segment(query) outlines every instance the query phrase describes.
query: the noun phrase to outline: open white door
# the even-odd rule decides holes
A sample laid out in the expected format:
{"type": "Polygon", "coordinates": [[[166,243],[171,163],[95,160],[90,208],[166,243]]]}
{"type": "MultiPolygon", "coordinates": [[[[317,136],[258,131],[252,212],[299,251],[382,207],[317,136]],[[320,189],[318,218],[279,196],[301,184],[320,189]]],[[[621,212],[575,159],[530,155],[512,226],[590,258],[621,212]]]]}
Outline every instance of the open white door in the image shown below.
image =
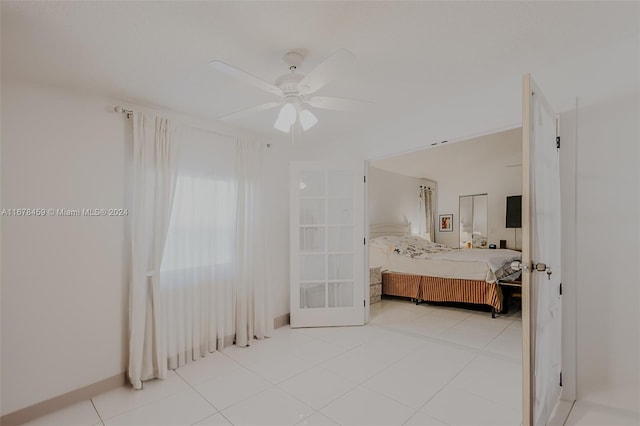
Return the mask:
{"type": "Polygon", "coordinates": [[[556,115],[529,74],[523,77],[523,215],[522,289],[523,351],[523,425],[546,425],[559,398],[561,386],[561,230],[559,159],[560,143],[556,115]]]}
{"type": "Polygon", "coordinates": [[[291,164],[290,187],[291,216],[290,247],[291,327],[303,327],[361,325],[365,322],[365,270],[364,187],[364,162],[296,162],[291,164]]]}

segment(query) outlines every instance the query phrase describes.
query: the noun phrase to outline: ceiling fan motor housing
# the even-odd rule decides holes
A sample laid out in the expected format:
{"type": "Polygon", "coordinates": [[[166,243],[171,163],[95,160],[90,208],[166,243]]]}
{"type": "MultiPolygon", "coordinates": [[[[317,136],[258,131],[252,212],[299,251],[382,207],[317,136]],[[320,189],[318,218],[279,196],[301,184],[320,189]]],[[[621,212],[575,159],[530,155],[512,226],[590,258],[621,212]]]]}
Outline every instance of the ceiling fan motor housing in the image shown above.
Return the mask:
{"type": "Polygon", "coordinates": [[[294,66],[294,69],[300,66],[304,60],[304,59],[303,55],[297,52],[291,51],[285,54],[282,59],[288,65],[290,69],[294,66]]]}
{"type": "Polygon", "coordinates": [[[295,72],[297,68],[303,63],[304,59],[303,55],[294,51],[289,51],[282,58],[284,62],[288,65],[291,72],[280,76],[275,82],[275,85],[281,89],[284,95],[293,94],[297,94],[299,91],[298,83],[302,80],[304,76],[295,72]]]}
{"type": "Polygon", "coordinates": [[[275,82],[275,85],[281,89],[285,95],[290,94],[296,94],[299,92],[298,83],[302,80],[304,76],[294,72],[292,72],[279,76],[275,82]]]}

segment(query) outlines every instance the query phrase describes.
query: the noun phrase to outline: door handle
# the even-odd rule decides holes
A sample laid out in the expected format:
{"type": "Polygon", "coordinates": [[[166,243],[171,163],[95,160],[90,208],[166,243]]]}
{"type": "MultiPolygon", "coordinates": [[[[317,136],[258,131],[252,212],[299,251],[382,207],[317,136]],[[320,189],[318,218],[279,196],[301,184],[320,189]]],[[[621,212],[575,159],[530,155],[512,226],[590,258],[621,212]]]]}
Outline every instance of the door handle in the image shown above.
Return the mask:
{"type": "Polygon", "coordinates": [[[535,270],[539,272],[546,272],[548,276],[549,281],[552,273],[551,268],[544,263],[533,263],[534,267],[535,270]]]}
{"type": "Polygon", "coordinates": [[[529,272],[530,269],[540,272],[546,272],[549,280],[552,273],[551,268],[544,263],[540,263],[532,262],[531,269],[528,264],[523,264],[519,261],[515,261],[510,264],[511,269],[516,271],[521,270],[524,272],[529,272]]]}
{"type": "Polygon", "coordinates": [[[519,261],[513,261],[510,265],[511,269],[515,271],[522,270],[523,272],[527,272],[529,271],[529,267],[527,264],[523,264],[519,261]]]}

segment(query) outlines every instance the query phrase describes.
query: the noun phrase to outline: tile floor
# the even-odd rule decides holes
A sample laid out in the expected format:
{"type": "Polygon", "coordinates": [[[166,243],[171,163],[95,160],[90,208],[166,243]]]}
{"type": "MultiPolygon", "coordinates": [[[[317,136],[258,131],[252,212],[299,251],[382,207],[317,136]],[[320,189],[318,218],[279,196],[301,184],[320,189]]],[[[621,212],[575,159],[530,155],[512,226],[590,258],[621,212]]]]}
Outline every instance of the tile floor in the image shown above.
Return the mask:
{"type": "Polygon", "coordinates": [[[166,379],[146,382],[143,391],[134,391],[127,387],[118,388],[33,421],[28,425],[105,425],[336,425],[520,425],[521,365],[520,356],[521,320],[519,311],[493,319],[488,313],[425,305],[415,305],[403,300],[385,299],[372,307],[370,324],[362,327],[291,329],[287,327],[276,330],[273,337],[256,343],[248,348],[231,347],[171,372],[166,379]]]}

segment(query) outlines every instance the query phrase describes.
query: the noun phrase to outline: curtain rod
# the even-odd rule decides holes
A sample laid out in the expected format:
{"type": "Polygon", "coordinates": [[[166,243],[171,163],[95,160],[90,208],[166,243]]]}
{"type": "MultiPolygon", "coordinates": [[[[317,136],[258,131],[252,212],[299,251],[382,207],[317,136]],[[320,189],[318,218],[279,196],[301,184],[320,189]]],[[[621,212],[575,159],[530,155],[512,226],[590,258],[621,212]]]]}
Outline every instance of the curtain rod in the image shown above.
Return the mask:
{"type": "Polygon", "coordinates": [[[122,113],[123,113],[126,115],[127,119],[130,119],[132,116],[134,111],[125,109],[123,107],[119,106],[114,106],[113,108],[115,112],[122,113]]]}
{"type": "MultiPolygon", "coordinates": [[[[213,130],[200,127],[191,125],[187,126],[194,128],[221,136],[226,137],[236,138],[238,136],[230,135],[214,131],[213,130]]],[[[133,111],[126,109],[121,106],[114,106],[113,109],[116,112],[125,114],[127,119],[131,119],[133,115],[133,111]]],[[[271,147],[271,143],[267,143],[265,147],[269,148],[271,147]]]]}

